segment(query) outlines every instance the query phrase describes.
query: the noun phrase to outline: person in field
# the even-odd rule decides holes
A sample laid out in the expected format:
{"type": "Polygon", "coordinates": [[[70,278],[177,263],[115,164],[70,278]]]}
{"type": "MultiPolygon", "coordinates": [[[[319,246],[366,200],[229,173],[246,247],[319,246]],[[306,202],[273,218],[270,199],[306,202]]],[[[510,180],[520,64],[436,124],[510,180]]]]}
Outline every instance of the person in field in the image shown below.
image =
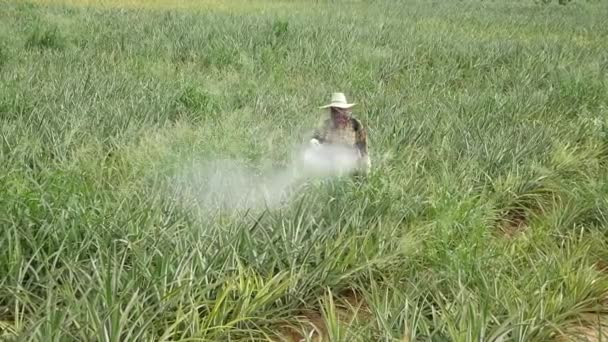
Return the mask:
{"type": "Polygon", "coordinates": [[[351,109],[356,103],[348,103],[343,93],[333,93],[329,104],[322,106],[321,109],[329,109],[329,117],[323,122],[322,126],[315,129],[310,140],[310,144],[314,146],[328,145],[333,146],[347,147],[355,153],[357,157],[354,173],[358,175],[365,174],[369,174],[371,167],[371,162],[368,151],[368,141],[367,132],[360,120],[353,116],[351,109]]]}

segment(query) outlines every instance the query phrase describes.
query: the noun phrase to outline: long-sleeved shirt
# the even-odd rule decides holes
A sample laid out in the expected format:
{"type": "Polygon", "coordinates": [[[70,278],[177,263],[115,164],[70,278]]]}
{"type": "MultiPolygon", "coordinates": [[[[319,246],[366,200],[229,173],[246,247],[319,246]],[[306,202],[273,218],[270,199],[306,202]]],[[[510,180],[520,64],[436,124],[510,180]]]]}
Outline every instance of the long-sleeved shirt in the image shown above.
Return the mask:
{"type": "Polygon", "coordinates": [[[312,134],[312,138],[316,139],[322,144],[342,145],[355,148],[359,153],[361,160],[363,169],[367,172],[369,171],[370,163],[368,152],[368,141],[367,132],[365,128],[358,119],[351,116],[344,127],[336,126],[332,119],[326,119],[321,127],[317,128],[312,134]]]}

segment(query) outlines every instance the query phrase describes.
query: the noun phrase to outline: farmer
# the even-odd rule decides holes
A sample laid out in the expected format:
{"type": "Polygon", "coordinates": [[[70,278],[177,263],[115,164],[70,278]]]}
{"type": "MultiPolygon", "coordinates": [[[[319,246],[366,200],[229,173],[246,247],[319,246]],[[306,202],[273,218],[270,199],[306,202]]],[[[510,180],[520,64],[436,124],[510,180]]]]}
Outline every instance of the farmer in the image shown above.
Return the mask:
{"type": "Polygon", "coordinates": [[[369,174],[371,166],[368,150],[367,133],[361,122],[352,115],[351,108],[356,104],[352,103],[348,103],[343,93],[333,93],[331,99],[330,103],[319,108],[325,109],[329,108],[330,117],[324,121],[323,125],[315,130],[309,143],[314,146],[325,145],[332,145],[345,146],[351,148],[357,154],[357,164],[355,174],[369,174]]]}

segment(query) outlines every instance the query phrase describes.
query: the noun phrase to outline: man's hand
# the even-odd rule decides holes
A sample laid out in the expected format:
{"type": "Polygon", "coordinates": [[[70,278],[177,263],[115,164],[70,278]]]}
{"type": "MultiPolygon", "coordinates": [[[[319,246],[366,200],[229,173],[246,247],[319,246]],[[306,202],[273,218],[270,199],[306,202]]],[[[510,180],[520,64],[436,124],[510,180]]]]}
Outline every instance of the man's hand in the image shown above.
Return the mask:
{"type": "Polygon", "coordinates": [[[314,138],[310,140],[309,144],[313,147],[315,148],[320,147],[321,144],[320,143],[317,139],[314,138]]]}

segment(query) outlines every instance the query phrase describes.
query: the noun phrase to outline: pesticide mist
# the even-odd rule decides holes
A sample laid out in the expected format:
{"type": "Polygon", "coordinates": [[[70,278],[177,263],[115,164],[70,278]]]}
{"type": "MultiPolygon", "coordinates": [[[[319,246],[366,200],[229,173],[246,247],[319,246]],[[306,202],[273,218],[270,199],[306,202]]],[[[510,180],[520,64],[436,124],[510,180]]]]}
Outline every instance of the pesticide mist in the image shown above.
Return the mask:
{"type": "Polygon", "coordinates": [[[245,162],[231,159],[216,159],[192,164],[185,168],[176,178],[173,183],[179,197],[187,203],[204,210],[241,210],[263,208],[275,208],[285,205],[293,194],[298,191],[298,187],[311,179],[337,177],[354,171],[358,164],[358,152],[348,147],[320,145],[322,146],[308,146],[297,151],[291,161],[283,168],[276,168],[261,172],[247,166],[245,162]]]}

